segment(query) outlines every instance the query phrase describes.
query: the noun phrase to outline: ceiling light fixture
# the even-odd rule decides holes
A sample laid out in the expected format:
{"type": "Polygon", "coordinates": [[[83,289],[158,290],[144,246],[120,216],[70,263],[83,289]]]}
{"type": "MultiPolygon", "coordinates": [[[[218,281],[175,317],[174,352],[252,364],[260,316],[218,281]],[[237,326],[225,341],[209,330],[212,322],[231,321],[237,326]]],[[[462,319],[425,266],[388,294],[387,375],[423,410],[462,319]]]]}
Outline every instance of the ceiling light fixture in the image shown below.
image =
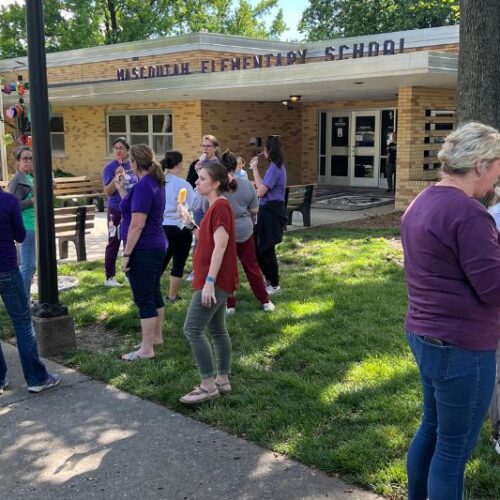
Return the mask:
{"type": "Polygon", "coordinates": [[[283,99],[285,100],[281,100],[281,104],[285,106],[287,106],[292,102],[289,100],[283,99]]]}
{"type": "Polygon", "coordinates": [[[299,95],[291,95],[290,97],[290,101],[293,103],[300,102],[301,100],[301,96],[299,95]]]}

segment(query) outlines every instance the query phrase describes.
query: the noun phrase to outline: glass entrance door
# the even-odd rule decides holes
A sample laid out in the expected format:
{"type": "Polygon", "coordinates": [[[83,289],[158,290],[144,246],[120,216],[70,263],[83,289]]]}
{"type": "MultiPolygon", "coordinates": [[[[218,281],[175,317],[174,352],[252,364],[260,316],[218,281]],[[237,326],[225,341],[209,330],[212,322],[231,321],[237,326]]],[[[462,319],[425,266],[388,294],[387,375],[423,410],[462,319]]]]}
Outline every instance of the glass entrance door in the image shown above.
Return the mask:
{"type": "Polygon", "coordinates": [[[380,143],[379,139],[380,129],[380,111],[371,111],[369,112],[353,112],[351,119],[351,130],[350,161],[351,165],[350,174],[350,186],[374,187],[378,186],[379,171],[380,143]]]}
{"type": "Polygon", "coordinates": [[[343,113],[328,113],[326,136],[326,166],[325,177],[326,183],[336,185],[349,185],[349,180],[350,148],[351,122],[350,113],[347,112],[343,113]]]}
{"type": "Polygon", "coordinates": [[[364,112],[326,112],[325,158],[324,181],[329,184],[344,186],[377,187],[379,179],[380,149],[380,111],[368,111],[364,112]]]}

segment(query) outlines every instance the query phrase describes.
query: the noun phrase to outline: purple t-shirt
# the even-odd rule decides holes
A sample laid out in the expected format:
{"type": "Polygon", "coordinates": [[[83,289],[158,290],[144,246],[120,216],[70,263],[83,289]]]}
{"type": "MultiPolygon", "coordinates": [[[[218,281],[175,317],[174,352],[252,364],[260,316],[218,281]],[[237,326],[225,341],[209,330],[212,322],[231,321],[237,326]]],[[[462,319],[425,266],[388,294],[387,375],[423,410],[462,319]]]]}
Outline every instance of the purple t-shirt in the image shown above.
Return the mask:
{"type": "Polygon", "coordinates": [[[262,183],[268,188],[268,192],[260,199],[260,203],[264,204],[270,201],[284,201],[287,181],[286,174],[286,169],[284,163],[280,168],[273,163],[271,163],[265,173],[262,183]]]}
{"type": "Polygon", "coordinates": [[[14,241],[22,242],[27,234],[23,224],[20,206],[18,199],[13,195],[0,190],[0,273],[10,272],[18,268],[17,253],[14,241]]]}
{"type": "MultiPolygon", "coordinates": [[[[121,164],[124,170],[125,189],[129,192],[134,185],[139,181],[131,166],[129,160],[121,164]]],[[[121,165],[117,160],[113,160],[104,167],[102,178],[104,186],[109,184],[114,178],[116,169],[121,165]]],[[[117,190],[115,193],[108,198],[108,207],[119,209],[121,198],[117,190]]]]}
{"type": "Polygon", "coordinates": [[[133,186],[131,190],[123,200],[120,205],[120,209],[122,213],[121,234],[125,247],[129,228],[131,221],[132,213],[137,212],[147,214],[147,218],[143,229],[134,250],[165,250],[167,247],[167,240],[162,225],[164,209],[165,209],[165,191],[164,186],[159,184],[155,178],[149,174],[141,178],[138,183],[133,186]]]}
{"type": "Polygon", "coordinates": [[[494,221],[482,204],[457,188],[440,186],[431,186],[422,192],[410,206],[402,218],[401,229],[409,303],[405,326],[407,331],[419,335],[428,335],[467,349],[483,351],[496,349],[500,332],[500,246],[494,221]]]}

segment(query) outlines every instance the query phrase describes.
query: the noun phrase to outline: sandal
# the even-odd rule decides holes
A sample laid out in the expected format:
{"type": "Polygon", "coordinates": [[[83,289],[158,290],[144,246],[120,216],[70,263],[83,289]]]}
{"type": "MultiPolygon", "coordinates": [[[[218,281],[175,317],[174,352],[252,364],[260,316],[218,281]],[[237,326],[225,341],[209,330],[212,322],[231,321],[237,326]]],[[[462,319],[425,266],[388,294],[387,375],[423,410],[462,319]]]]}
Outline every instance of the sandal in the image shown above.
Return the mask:
{"type": "Polygon", "coordinates": [[[180,398],[180,402],[188,405],[192,405],[201,403],[216,399],[220,396],[219,391],[217,387],[212,391],[208,391],[199,386],[196,386],[193,391],[192,391],[180,398]]]}
{"type": "Polygon", "coordinates": [[[145,360],[149,360],[154,359],[154,356],[147,358],[148,357],[143,357],[138,354],[138,351],[132,351],[134,352],[127,353],[122,355],[120,359],[123,361],[132,361],[145,360]]]}
{"type": "Polygon", "coordinates": [[[229,382],[220,384],[216,382],[216,386],[220,394],[226,394],[232,391],[232,388],[229,382]]]}
{"type": "MultiPolygon", "coordinates": [[[[139,343],[133,346],[133,349],[136,351],[141,349],[142,347],[142,342],[139,343]]],[[[163,344],[163,341],[159,343],[155,342],[153,342],[154,347],[155,346],[158,346],[163,344]]]]}

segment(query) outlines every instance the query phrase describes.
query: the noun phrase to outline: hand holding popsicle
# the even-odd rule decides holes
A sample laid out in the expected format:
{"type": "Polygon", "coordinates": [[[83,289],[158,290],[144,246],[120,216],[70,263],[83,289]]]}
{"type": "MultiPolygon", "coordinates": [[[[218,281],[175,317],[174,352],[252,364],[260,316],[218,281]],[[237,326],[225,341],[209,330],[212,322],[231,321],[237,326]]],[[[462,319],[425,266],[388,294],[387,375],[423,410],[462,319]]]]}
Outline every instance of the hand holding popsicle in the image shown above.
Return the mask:
{"type": "Polygon", "coordinates": [[[187,189],[185,188],[181,188],[179,191],[177,200],[178,204],[184,204],[186,200],[187,194],[187,189]]]}

